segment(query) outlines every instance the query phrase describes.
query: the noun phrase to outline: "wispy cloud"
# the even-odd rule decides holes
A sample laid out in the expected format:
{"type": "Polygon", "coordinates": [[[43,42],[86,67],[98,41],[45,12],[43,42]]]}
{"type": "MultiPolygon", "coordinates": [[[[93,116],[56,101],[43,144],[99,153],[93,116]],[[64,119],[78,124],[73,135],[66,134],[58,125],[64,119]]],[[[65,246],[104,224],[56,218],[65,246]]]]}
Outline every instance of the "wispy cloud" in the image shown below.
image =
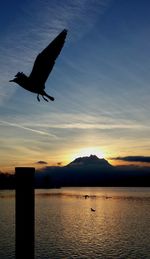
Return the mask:
{"type": "Polygon", "coordinates": [[[19,128],[25,130],[30,131],[34,133],[36,133],[42,135],[47,135],[55,139],[59,139],[58,138],[57,136],[43,131],[37,130],[27,127],[20,125],[21,124],[12,123],[5,121],[0,120],[0,124],[1,123],[5,125],[7,125],[13,127],[19,128]]]}
{"type": "Polygon", "coordinates": [[[39,116],[35,115],[33,116],[35,117],[29,116],[25,118],[21,118],[15,119],[17,124],[21,124],[23,127],[36,128],[42,128],[46,130],[51,128],[51,129],[55,128],[64,129],[113,129],[117,128],[124,129],[149,129],[149,124],[146,125],[142,124],[142,122],[131,119],[125,117],[120,119],[118,114],[118,118],[112,114],[101,114],[97,115],[97,113],[92,115],[84,113],[79,113],[79,111],[76,115],[76,113],[50,113],[52,114],[47,113],[43,114],[42,118],[40,120],[40,124],[39,121],[39,116]]]}

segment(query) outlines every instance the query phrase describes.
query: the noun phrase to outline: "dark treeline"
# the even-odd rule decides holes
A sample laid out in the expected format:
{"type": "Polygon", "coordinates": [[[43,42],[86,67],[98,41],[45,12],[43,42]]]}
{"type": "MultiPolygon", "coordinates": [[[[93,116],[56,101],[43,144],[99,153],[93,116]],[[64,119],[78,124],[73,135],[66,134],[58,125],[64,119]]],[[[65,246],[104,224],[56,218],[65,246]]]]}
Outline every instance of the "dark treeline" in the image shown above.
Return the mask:
{"type": "Polygon", "coordinates": [[[47,168],[44,172],[40,172],[36,174],[36,187],[39,188],[43,186],[45,186],[45,188],[53,187],[58,186],[56,187],[63,186],[76,186],[87,187],[91,186],[116,187],[139,187],[150,187],[150,170],[146,168],[146,169],[142,170],[142,171],[139,169],[135,171],[132,168],[131,172],[128,168],[121,170],[121,168],[117,168],[107,169],[106,171],[102,170],[99,170],[95,168],[95,170],[81,169],[80,170],[65,168],[59,168],[55,167],[57,168],[47,168]]]}
{"type": "MultiPolygon", "coordinates": [[[[57,167],[53,168],[48,168],[44,171],[35,173],[35,188],[52,188],[75,186],[88,186],[95,186],[126,187],[150,187],[150,174],[149,170],[142,171],[126,170],[125,169],[120,171],[120,169],[103,171],[97,170],[91,170],[91,171],[83,169],[79,170],[72,169],[66,168],[57,167]]],[[[15,189],[15,175],[9,174],[0,173],[0,189],[15,189]]]]}
{"type": "Polygon", "coordinates": [[[0,189],[14,189],[15,187],[15,175],[9,174],[7,173],[3,174],[5,173],[0,173],[0,189]]]}

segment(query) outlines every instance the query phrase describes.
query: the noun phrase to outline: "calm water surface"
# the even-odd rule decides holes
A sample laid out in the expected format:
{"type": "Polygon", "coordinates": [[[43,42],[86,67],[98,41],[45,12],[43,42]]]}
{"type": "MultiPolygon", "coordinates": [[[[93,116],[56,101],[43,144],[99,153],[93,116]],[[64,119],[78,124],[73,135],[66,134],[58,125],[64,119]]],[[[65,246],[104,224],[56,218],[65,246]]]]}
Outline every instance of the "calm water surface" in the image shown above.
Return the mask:
{"type": "MultiPolygon", "coordinates": [[[[43,190],[36,190],[36,227],[35,236],[36,240],[35,245],[35,259],[47,259],[51,258],[62,259],[81,258],[93,259],[100,258],[105,259],[120,258],[124,259],[129,258],[141,259],[150,258],[150,188],[61,188],[63,189],[43,190]],[[96,211],[92,213],[91,208],[94,208],[96,211]],[[86,199],[84,195],[88,195],[86,199]]],[[[15,195],[14,191],[0,191],[0,259],[15,259],[15,195]]]]}

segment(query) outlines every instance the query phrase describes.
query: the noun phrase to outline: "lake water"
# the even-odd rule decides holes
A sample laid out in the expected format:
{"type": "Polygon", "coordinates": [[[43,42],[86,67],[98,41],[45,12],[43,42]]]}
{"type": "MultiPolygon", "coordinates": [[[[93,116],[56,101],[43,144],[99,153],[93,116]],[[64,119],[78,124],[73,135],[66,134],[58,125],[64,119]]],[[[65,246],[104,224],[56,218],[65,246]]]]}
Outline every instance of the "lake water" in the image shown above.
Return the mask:
{"type": "MultiPolygon", "coordinates": [[[[94,259],[98,258],[107,259],[120,258],[125,259],[129,258],[142,259],[150,259],[150,188],[61,188],[63,189],[41,190],[36,190],[35,195],[36,226],[35,233],[35,258],[38,259],[70,259],[75,258],[94,259]],[[95,213],[91,211],[91,208],[95,209],[95,213]],[[88,195],[86,199],[85,195],[88,195]]],[[[0,191],[0,259],[15,259],[15,191],[0,191]]]]}

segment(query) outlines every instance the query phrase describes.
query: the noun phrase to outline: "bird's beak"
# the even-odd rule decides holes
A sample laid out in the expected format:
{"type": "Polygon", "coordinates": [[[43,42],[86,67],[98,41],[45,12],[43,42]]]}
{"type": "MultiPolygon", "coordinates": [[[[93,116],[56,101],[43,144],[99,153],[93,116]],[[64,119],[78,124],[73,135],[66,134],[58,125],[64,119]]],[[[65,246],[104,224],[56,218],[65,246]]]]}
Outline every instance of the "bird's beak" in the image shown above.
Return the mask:
{"type": "Polygon", "coordinates": [[[8,81],[10,82],[14,82],[14,79],[10,80],[8,81]]]}

